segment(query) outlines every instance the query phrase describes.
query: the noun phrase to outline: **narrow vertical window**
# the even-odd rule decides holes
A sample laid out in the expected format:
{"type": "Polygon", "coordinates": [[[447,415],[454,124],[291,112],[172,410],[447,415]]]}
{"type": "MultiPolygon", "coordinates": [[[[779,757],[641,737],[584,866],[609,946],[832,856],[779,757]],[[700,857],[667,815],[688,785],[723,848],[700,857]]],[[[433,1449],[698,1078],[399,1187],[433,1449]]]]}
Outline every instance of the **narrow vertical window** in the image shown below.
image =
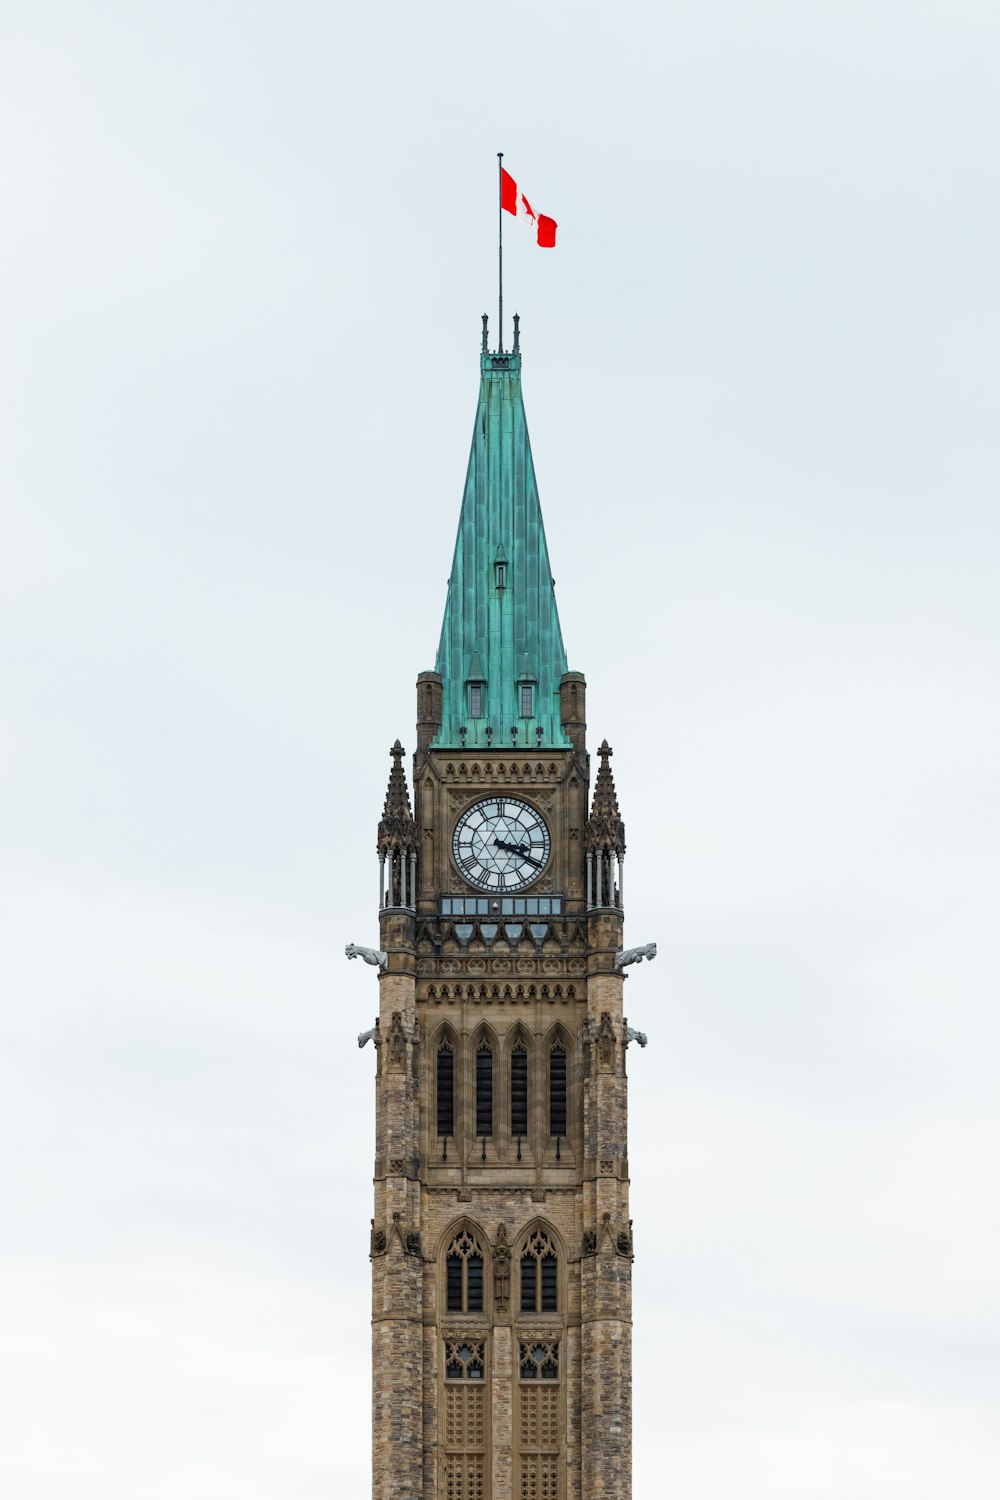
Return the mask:
{"type": "Polygon", "coordinates": [[[536,1297],[537,1263],[534,1255],[527,1255],[522,1258],[521,1267],[521,1312],[536,1313],[536,1297]]]}
{"type": "Polygon", "coordinates": [[[495,581],[497,589],[502,589],[506,587],[506,563],[499,561],[495,563],[495,581]]]}
{"type": "Polygon", "coordinates": [[[530,684],[521,684],[519,689],[520,705],[520,716],[526,718],[534,717],[534,687],[530,684]]]}
{"type": "Polygon", "coordinates": [[[526,1137],[528,1133],[528,1061],[527,1052],[522,1044],[518,1042],[511,1054],[510,1090],[511,1094],[511,1135],[515,1137],[526,1137]]]}
{"type": "Polygon", "coordinates": [[[469,718],[478,718],[482,716],[483,710],[483,686],[478,683],[471,683],[468,688],[469,708],[469,718]]]}
{"type": "Polygon", "coordinates": [[[541,1312],[557,1312],[557,1263],[554,1253],[550,1252],[541,1258],[541,1312]]]}
{"type": "Polygon", "coordinates": [[[462,1230],[453,1239],[447,1251],[445,1265],[445,1304],[447,1312],[470,1313],[484,1311],[484,1272],[485,1258],[482,1246],[470,1231],[462,1230]]]}
{"type": "Polygon", "coordinates": [[[446,1306],[448,1311],[463,1312],[463,1257],[459,1254],[453,1253],[448,1255],[446,1265],[446,1306]]]}
{"type": "Polygon", "coordinates": [[[439,1136],[454,1136],[454,1058],[452,1050],[447,1043],[439,1048],[437,1055],[437,1132],[439,1136]]]}
{"type": "Polygon", "coordinates": [[[541,1230],[535,1230],[525,1246],[520,1265],[520,1309],[522,1313],[558,1312],[558,1267],[555,1251],[547,1235],[541,1230]]]}
{"type": "Polygon", "coordinates": [[[549,1132],[551,1136],[565,1137],[567,1130],[567,1061],[566,1052],[562,1044],[556,1044],[549,1053],[549,1132]]]}
{"type": "Polygon", "coordinates": [[[489,1047],[481,1045],[476,1054],[476,1137],[491,1136],[493,1132],[493,1054],[489,1047]]]}
{"type": "Polygon", "coordinates": [[[478,1312],[483,1310],[483,1260],[481,1255],[472,1254],[467,1259],[467,1299],[466,1312],[478,1312]]]}

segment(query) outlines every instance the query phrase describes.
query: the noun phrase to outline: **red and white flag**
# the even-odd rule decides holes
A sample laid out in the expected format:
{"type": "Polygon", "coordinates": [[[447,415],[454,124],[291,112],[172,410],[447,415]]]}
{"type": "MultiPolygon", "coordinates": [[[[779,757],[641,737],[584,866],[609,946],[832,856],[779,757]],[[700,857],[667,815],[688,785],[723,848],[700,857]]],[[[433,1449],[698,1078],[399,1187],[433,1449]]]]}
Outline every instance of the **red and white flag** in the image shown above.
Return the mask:
{"type": "Polygon", "coordinates": [[[545,248],[554,248],[556,243],[557,222],[548,216],[536,213],[525,195],[511,175],[501,165],[501,208],[516,217],[529,227],[534,235],[539,246],[545,248]]]}

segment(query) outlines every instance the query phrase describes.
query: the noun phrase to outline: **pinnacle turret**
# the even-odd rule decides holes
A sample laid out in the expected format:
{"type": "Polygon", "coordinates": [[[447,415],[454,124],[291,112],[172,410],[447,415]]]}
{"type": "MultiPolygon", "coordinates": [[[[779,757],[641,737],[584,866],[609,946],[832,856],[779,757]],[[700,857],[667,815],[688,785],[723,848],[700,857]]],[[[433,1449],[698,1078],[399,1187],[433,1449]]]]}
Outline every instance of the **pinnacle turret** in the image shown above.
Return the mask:
{"type": "Polygon", "coordinates": [[[600,765],[596,779],[590,818],[586,830],[586,847],[588,851],[613,850],[621,857],[625,851],[625,829],[620,814],[613,775],[609,763],[613,752],[605,738],[599,749],[600,765]]]}
{"type": "Polygon", "coordinates": [[[414,905],[416,886],[417,837],[402,759],[405,752],[398,737],[390,751],[392,761],[383,813],[379,824],[377,845],[380,867],[380,906],[406,907],[414,905]]]}
{"type": "Polygon", "coordinates": [[[600,765],[595,784],[591,813],[585,832],[585,844],[587,855],[587,886],[589,907],[621,907],[625,848],[625,828],[621,818],[610,760],[613,753],[605,738],[599,749],[600,765]]]}
{"type": "Polygon", "coordinates": [[[416,834],[405,773],[402,766],[402,758],[405,752],[398,737],[391,749],[392,763],[382,817],[378,829],[378,854],[383,855],[394,850],[410,852],[416,848],[416,834]]]}

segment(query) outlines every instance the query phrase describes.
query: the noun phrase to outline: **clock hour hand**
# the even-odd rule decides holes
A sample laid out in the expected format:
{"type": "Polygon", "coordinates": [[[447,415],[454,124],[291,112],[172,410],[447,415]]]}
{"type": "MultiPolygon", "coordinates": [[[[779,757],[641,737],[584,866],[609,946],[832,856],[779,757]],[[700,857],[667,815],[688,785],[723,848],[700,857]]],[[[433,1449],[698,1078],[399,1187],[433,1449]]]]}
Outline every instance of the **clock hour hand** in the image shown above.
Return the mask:
{"type": "Polygon", "coordinates": [[[507,851],[516,853],[528,862],[538,868],[542,868],[542,862],[532,857],[529,852],[529,846],[523,844],[519,845],[512,844],[495,837],[494,841],[495,845],[507,851]]]}

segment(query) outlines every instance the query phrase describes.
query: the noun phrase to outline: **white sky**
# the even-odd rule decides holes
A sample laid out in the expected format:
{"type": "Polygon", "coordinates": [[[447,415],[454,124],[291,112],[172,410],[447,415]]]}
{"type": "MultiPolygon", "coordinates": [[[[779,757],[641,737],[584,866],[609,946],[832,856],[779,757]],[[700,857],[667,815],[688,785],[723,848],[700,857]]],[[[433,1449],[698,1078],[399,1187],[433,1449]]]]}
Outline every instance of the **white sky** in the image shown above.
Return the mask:
{"type": "Polygon", "coordinates": [[[506,306],[521,310],[527,410],[570,664],[588,673],[592,745],[609,736],[628,835],[629,942],[659,941],[659,959],[632,972],[627,1012],[652,1040],[630,1053],[635,1274],[635,1496],[644,1500],[993,1500],[1000,1493],[998,1235],[998,461],[1000,10],[989,0],[503,6],[6,0],[0,19],[0,343],[2,886],[0,1489],[16,1500],[294,1500],[364,1496],[368,1482],[368,1284],[373,1056],[354,1042],[376,1011],[374,973],[343,958],[343,943],[376,939],[374,839],[395,735],[412,751],[415,673],[433,664],[477,392],[480,311],[495,306],[495,151],[561,228],[555,254],[510,233],[506,306]]]}

